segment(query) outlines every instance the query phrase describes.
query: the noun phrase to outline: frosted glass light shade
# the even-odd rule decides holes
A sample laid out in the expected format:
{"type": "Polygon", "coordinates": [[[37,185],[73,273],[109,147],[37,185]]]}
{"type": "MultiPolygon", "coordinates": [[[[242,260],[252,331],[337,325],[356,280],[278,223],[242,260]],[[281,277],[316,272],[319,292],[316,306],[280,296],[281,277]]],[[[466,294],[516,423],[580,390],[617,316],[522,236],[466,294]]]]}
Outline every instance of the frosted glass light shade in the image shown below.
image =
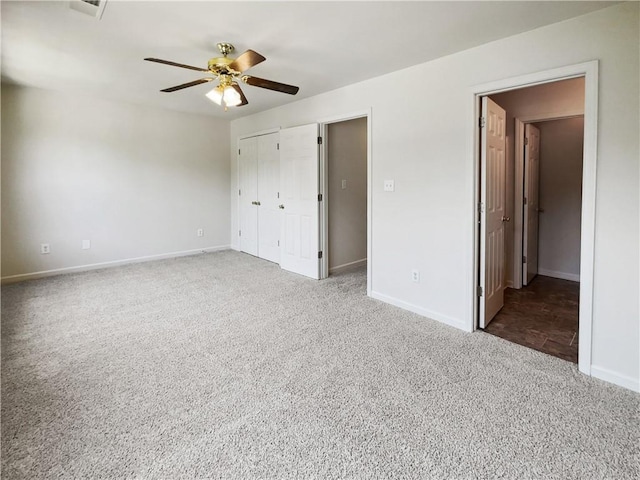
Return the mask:
{"type": "Polygon", "coordinates": [[[232,87],[228,86],[229,87],[225,87],[223,95],[223,100],[226,106],[235,106],[239,105],[242,101],[239,93],[232,87]]]}
{"type": "Polygon", "coordinates": [[[223,87],[219,85],[206,94],[207,97],[218,105],[222,105],[224,101],[224,106],[235,106],[239,105],[242,101],[240,94],[231,86],[223,87]]]}
{"type": "Polygon", "coordinates": [[[205,95],[209,98],[209,99],[219,105],[222,105],[223,95],[223,90],[221,86],[217,86],[205,95]]]}

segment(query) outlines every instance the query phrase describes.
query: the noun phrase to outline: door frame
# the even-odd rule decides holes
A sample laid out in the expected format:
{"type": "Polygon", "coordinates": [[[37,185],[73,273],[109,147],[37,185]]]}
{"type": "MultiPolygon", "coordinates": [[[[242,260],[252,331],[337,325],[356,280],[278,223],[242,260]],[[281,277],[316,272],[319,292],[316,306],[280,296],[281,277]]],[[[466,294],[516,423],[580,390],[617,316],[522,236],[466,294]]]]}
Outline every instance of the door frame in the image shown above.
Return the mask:
{"type": "Polygon", "coordinates": [[[323,253],[320,266],[320,278],[325,280],[329,275],[328,250],[329,246],[328,231],[328,151],[327,144],[329,125],[359,118],[367,118],[367,295],[371,297],[372,285],[372,162],[372,108],[329,117],[318,120],[320,135],[323,141],[320,147],[320,176],[319,193],[323,195],[323,200],[320,210],[320,246],[323,253]]]}
{"type": "Polygon", "coordinates": [[[585,77],[584,136],[582,190],[580,270],[581,272],[579,314],[579,339],[578,368],[580,372],[591,375],[593,310],[595,219],[598,112],[598,82],[599,62],[596,60],[499,80],[474,86],[470,90],[470,105],[469,138],[473,138],[471,157],[473,161],[473,174],[471,178],[474,203],[470,207],[471,229],[470,238],[473,248],[470,252],[473,267],[471,277],[468,282],[470,317],[469,331],[477,330],[479,317],[477,291],[479,268],[479,228],[480,216],[478,210],[480,199],[480,138],[479,125],[481,97],[511,90],[578,77],[585,77]]]}
{"type": "Polygon", "coordinates": [[[513,279],[513,288],[520,289],[523,285],[523,263],[515,261],[517,254],[524,255],[523,248],[524,243],[523,232],[524,227],[523,210],[523,198],[524,194],[523,190],[524,176],[524,149],[525,127],[526,124],[580,117],[584,117],[584,113],[581,109],[580,111],[568,111],[564,113],[550,114],[544,114],[519,117],[515,118],[515,146],[514,159],[515,163],[514,167],[514,210],[513,215],[514,227],[513,252],[514,250],[513,279]]]}

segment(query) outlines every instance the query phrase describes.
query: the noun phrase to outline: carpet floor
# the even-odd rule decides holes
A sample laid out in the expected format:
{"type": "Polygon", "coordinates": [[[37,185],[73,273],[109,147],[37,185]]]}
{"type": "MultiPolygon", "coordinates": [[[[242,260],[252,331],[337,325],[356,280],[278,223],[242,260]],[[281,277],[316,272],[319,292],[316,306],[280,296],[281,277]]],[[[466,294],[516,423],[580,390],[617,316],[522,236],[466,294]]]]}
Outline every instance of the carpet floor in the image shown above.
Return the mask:
{"type": "Polygon", "coordinates": [[[277,265],[235,252],[226,251],[22,282],[2,287],[2,479],[74,478],[161,479],[202,478],[246,479],[257,478],[382,478],[637,479],[640,475],[639,394],[579,374],[575,365],[481,332],[468,334],[367,297],[365,272],[356,269],[319,282],[282,271],[277,265]]]}

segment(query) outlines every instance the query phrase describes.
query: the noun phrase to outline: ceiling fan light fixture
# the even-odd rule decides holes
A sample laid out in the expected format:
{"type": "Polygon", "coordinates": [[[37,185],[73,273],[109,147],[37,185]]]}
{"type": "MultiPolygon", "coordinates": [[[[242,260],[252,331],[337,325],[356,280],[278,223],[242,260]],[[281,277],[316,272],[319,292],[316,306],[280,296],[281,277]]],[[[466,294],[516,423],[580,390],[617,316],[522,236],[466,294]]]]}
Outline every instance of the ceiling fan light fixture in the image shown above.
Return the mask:
{"type": "Polygon", "coordinates": [[[242,103],[242,99],[239,93],[230,85],[224,87],[221,85],[219,85],[206,94],[206,95],[210,100],[217,104],[222,106],[224,102],[224,107],[231,107],[240,105],[242,103]]]}

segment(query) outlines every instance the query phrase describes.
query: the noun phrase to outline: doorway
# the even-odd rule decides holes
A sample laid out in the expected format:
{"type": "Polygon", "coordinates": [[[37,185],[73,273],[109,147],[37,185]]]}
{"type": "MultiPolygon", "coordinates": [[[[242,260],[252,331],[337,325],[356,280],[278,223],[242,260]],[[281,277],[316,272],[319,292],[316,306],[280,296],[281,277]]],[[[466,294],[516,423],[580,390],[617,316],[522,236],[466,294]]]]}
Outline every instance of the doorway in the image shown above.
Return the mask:
{"type": "Polygon", "coordinates": [[[372,291],[371,222],[372,188],[371,147],[371,109],[350,113],[320,120],[320,160],[319,169],[320,175],[319,190],[323,199],[320,205],[320,242],[323,253],[320,263],[320,278],[327,278],[332,273],[337,273],[346,269],[366,267],[367,287],[366,295],[370,296],[372,291]]]}
{"type": "Polygon", "coordinates": [[[326,201],[328,213],[327,224],[327,258],[329,275],[342,271],[366,266],[367,260],[367,117],[362,117],[354,119],[332,123],[327,126],[327,134],[325,138],[327,179],[326,186],[326,201]]]}
{"type": "MultiPolygon", "coordinates": [[[[579,243],[579,254],[578,258],[580,282],[577,286],[580,298],[573,302],[577,305],[579,328],[575,336],[579,339],[579,357],[578,368],[584,373],[590,374],[591,352],[591,337],[593,282],[593,251],[595,184],[595,175],[597,118],[596,114],[597,100],[597,62],[590,62],[585,64],[581,64],[496,82],[474,88],[476,115],[481,116],[480,100],[484,97],[524,90],[533,87],[547,85],[551,88],[552,84],[576,78],[584,79],[584,92],[580,112],[567,112],[566,105],[564,114],[556,115],[556,119],[565,116],[573,116],[577,113],[584,113],[583,166],[579,181],[582,187],[582,195],[579,201],[580,208],[579,243]]],[[[476,198],[478,203],[475,216],[477,228],[475,234],[476,267],[478,272],[478,295],[474,310],[475,328],[486,327],[491,322],[481,325],[480,319],[485,307],[482,288],[486,283],[486,272],[482,267],[481,248],[485,240],[480,233],[487,214],[483,212],[482,195],[483,179],[481,172],[483,167],[480,157],[480,138],[483,133],[476,122],[476,198]]],[[[505,245],[511,249],[510,258],[506,261],[507,273],[505,287],[514,287],[515,281],[513,273],[518,265],[521,273],[523,266],[517,249],[513,248],[515,234],[522,229],[523,216],[521,211],[518,221],[514,222],[513,198],[514,193],[505,196],[508,211],[510,204],[512,209],[503,216],[504,220],[512,222],[511,234],[505,234],[505,245]]],[[[513,146],[515,134],[506,132],[513,146]]],[[[530,280],[532,287],[542,276],[530,280]]]]}
{"type": "Polygon", "coordinates": [[[523,198],[515,197],[515,210],[522,210],[522,243],[514,245],[515,257],[522,256],[522,279],[505,290],[503,308],[486,328],[485,332],[572,362],[577,363],[578,352],[580,245],[581,189],[583,153],[584,122],[582,116],[526,123],[517,131],[526,132],[520,143],[524,148],[515,155],[516,161],[523,164],[524,178],[516,176],[515,183],[523,183],[523,198]]]}

